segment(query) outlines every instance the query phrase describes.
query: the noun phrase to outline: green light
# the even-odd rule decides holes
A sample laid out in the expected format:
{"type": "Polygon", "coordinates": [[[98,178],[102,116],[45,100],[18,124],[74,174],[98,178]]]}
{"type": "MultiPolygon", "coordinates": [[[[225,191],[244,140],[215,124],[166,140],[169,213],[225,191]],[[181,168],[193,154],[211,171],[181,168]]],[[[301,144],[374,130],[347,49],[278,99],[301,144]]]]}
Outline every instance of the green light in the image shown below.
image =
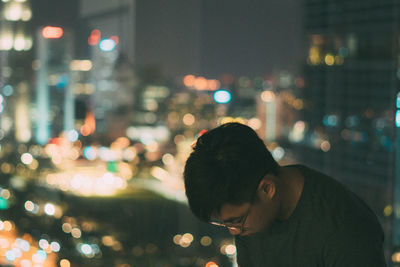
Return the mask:
{"type": "Polygon", "coordinates": [[[118,171],[118,167],[116,163],[117,162],[109,162],[107,167],[107,171],[114,173],[117,173],[118,171]]]}
{"type": "Polygon", "coordinates": [[[1,197],[0,198],[0,210],[4,210],[8,208],[8,201],[5,199],[1,197]]]}

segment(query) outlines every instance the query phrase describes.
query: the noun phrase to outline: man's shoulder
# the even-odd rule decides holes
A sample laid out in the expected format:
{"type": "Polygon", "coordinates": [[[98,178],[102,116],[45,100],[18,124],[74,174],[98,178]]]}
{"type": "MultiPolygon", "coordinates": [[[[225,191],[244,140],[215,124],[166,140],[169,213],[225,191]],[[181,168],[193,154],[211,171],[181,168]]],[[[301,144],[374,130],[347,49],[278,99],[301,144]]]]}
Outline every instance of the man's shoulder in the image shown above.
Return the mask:
{"type": "Polygon", "coordinates": [[[298,165],[303,174],[308,188],[305,189],[307,194],[311,195],[311,203],[319,212],[320,219],[324,220],[328,219],[333,220],[341,227],[346,224],[350,225],[354,224],[356,225],[361,223],[367,226],[380,227],[380,225],[375,214],[362,198],[352,191],[346,186],[339,181],[332,177],[316,170],[307,167],[303,165],[298,165]]]}

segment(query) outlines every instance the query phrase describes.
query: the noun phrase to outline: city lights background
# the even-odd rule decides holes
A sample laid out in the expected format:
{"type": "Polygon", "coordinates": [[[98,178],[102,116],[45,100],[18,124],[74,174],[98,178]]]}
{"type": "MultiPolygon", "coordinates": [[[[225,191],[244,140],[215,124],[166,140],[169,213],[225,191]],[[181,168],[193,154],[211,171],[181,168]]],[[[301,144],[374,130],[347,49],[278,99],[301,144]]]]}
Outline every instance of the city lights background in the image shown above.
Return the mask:
{"type": "Polygon", "coordinates": [[[187,208],[182,177],[184,164],[197,137],[207,130],[230,121],[242,122],[255,129],[280,165],[302,163],[331,175],[345,184],[364,199],[376,213],[385,231],[385,254],[389,266],[400,266],[400,164],[399,160],[400,94],[398,88],[400,77],[400,6],[396,0],[346,1],[296,0],[269,1],[183,0],[1,0],[0,9],[0,266],[37,267],[110,266],[123,267],[146,266],[188,266],[215,267],[236,266],[236,246],[227,231],[198,221],[187,208]]]}

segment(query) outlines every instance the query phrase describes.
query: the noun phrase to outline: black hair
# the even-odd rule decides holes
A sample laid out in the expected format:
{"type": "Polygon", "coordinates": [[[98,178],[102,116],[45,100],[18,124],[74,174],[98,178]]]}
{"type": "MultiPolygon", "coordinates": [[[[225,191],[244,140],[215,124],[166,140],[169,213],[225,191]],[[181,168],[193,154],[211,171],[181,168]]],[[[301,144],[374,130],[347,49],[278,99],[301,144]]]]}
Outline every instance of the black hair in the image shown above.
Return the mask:
{"type": "Polygon", "coordinates": [[[227,123],[209,131],[199,137],[186,163],[184,171],[184,180],[189,206],[193,213],[201,220],[208,222],[212,214],[220,211],[221,206],[227,203],[237,205],[251,201],[252,195],[259,182],[264,175],[268,173],[272,173],[277,174],[279,165],[274,159],[266,147],[264,143],[253,129],[245,125],[238,123],[227,123]]]}

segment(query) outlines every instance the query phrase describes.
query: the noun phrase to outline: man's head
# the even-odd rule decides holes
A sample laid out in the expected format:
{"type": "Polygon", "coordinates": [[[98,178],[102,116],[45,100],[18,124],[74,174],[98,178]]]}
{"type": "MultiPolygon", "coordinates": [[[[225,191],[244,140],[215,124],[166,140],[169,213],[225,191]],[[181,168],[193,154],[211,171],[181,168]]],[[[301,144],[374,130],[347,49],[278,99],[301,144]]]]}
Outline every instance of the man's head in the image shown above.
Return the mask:
{"type": "MultiPolygon", "coordinates": [[[[258,202],[260,197],[273,197],[275,190],[275,185],[270,186],[277,174],[279,166],[265,146],[263,142],[250,127],[237,123],[229,123],[220,126],[206,133],[199,137],[193,151],[187,160],[184,173],[186,192],[191,210],[199,218],[204,221],[209,222],[216,218],[222,220],[227,226],[231,221],[234,225],[242,223],[245,229],[244,223],[247,218],[258,216],[253,213],[259,208],[258,202]],[[260,195],[260,191],[266,194],[260,195]],[[227,214],[232,214],[231,218],[227,214]]],[[[262,205],[269,205],[267,201],[262,205]]],[[[235,230],[230,232],[235,234],[235,230]]]]}

